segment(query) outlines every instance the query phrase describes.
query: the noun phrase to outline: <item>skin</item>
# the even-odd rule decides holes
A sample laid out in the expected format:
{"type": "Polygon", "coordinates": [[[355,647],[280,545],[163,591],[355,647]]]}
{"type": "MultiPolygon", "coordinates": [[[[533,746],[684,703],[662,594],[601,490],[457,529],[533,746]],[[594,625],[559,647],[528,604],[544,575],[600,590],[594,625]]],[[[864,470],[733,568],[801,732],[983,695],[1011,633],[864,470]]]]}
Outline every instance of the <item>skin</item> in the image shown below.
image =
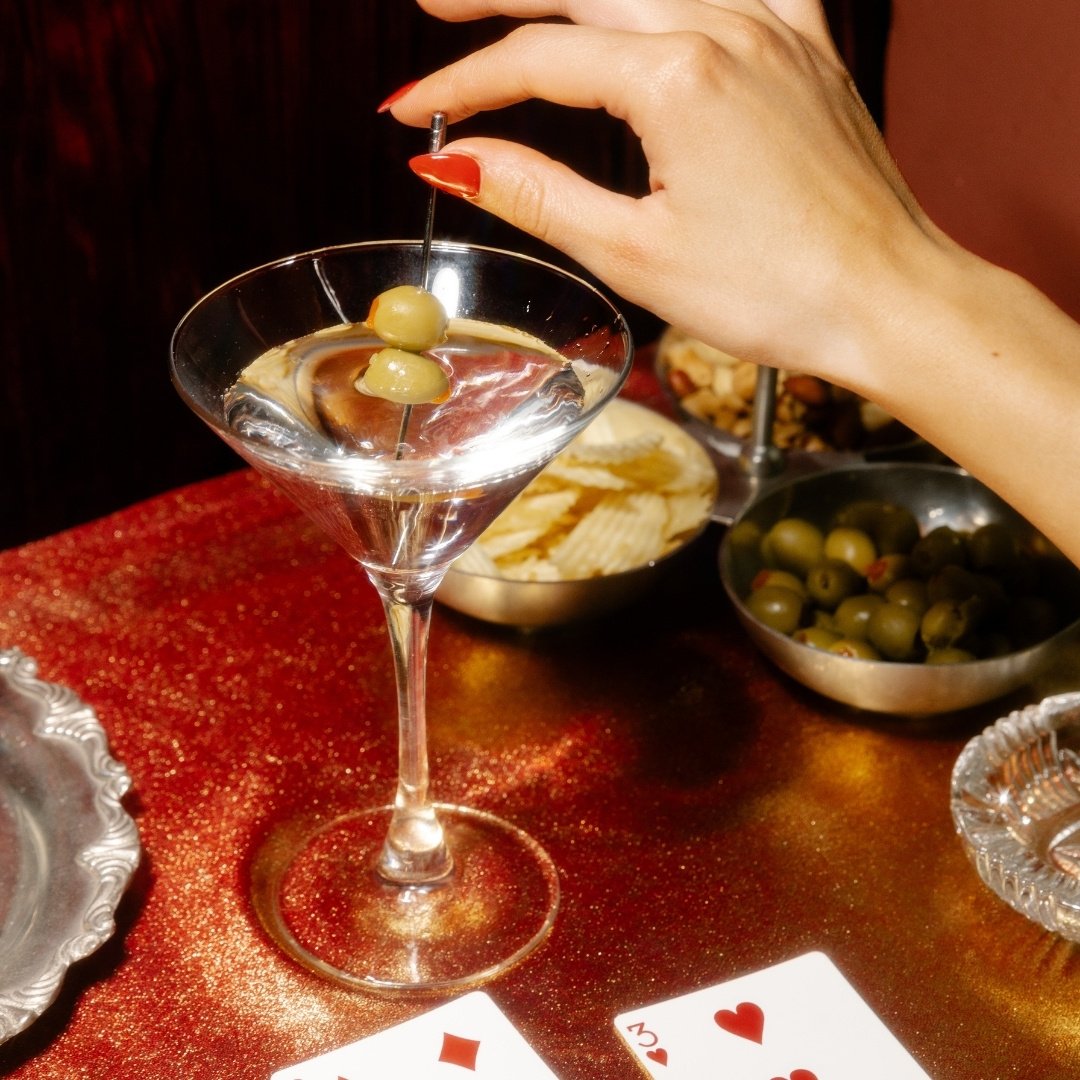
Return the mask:
{"type": "Polygon", "coordinates": [[[561,15],[568,23],[525,23],[504,39],[422,79],[391,108],[406,125],[426,126],[432,111],[444,110],[451,121],[534,97],[578,108],[602,108],[634,130],[649,161],[651,194],[638,199],[602,189],[528,147],[508,141],[473,138],[447,143],[446,152],[469,155],[479,163],[482,180],[475,204],[549,243],[588,268],[617,293],[710,344],[746,359],[818,375],[873,399],[1000,493],[1074,560],[1080,563],[1080,498],[1068,497],[1080,472],[1080,440],[1071,431],[1080,410],[1080,328],[1029,283],[962,250],[928,219],[905,184],[840,60],[815,0],[419,0],[431,15],[454,22],[498,14],[528,19],[561,15]]]}

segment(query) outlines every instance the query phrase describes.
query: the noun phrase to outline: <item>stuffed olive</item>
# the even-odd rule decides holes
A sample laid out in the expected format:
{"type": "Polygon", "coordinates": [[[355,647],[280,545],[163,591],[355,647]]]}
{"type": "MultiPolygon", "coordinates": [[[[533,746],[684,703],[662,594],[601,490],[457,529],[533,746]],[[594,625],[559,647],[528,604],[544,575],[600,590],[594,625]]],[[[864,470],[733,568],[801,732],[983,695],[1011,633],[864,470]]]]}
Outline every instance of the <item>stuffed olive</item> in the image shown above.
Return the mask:
{"type": "Polygon", "coordinates": [[[943,524],[922,532],[914,512],[886,501],[862,500],[846,505],[824,523],[793,516],[781,518],[753,541],[761,564],[745,603],[758,620],[804,645],[856,658],[937,664],[963,663],[1027,648],[1060,630],[1066,622],[1054,576],[1065,562],[1042,541],[1024,546],[1015,531],[1000,523],[988,523],[968,532],[943,524]]]}

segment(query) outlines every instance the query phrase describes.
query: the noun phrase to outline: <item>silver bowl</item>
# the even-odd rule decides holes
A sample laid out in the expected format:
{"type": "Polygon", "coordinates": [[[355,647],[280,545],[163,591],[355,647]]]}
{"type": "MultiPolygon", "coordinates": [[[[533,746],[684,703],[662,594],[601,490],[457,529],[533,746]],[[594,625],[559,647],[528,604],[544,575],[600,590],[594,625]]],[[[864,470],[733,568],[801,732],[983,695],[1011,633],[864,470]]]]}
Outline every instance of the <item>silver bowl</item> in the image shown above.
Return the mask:
{"type": "Polygon", "coordinates": [[[1045,928],[1073,941],[1080,941],[1080,693],[1056,695],[1002,718],[968,743],[954,766],[951,788],[951,813],[965,850],[984,882],[1012,907],[1045,928]]]}
{"type": "Polygon", "coordinates": [[[438,590],[437,599],[444,604],[467,615],[492,623],[526,629],[540,629],[600,617],[627,606],[651,592],[671,569],[690,542],[689,538],[685,545],[664,558],[640,567],[620,573],[577,580],[542,582],[519,581],[450,570],[438,590]]]}
{"type": "Polygon", "coordinates": [[[888,500],[911,509],[924,529],[944,525],[967,531],[989,522],[1004,522],[1025,540],[1039,537],[1030,524],[990,490],[966,472],[956,467],[924,464],[868,463],[825,471],[772,484],[742,510],[723,540],[720,553],[720,577],[742,624],[758,648],[788,675],[824,696],[853,707],[896,716],[926,716],[956,711],[994,700],[1027,685],[1050,666],[1080,622],[1080,571],[1063,562],[1063,576],[1076,615],[1064,629],[1034,646],[998,657],[940,666],[901,662],[855,659],[806,646],[760,623],[742,603],[760,563],[756,544],[748,541],[785,516],[799,516],[823,526],[843,505],[863,499],[888,500]]]}
{"type": "MultiPolygon", "coordinates": [[[[856,412],[862,421],[874,417],[877,426],[872,430],[863,426],[859,448],[843,449],[830,445],[817,449],[809,449],[800,444],[781,449],[788,473],[799,474],[871,460],[923,460],[934,451],[920,438],[869,402],[858,398],[856,412]]],[[[722,458],[739,460],[751,446],[749,437],[743,438],[689,409],[672,383],[672,359],[680,349],[700,350],[702,362],[706,356],[722,357],[719,353],[672,327],[667,327],[657,345],[654,370],[661,387],[685,427],[722,458]]],[[[746,402],[747,415],[742,419],[749,425],[751,404],[746,402]]],[[[778,400],[783,391],[778,387],[778,400]]]]}
{"type": "MultiPolygon", "coordinates": [[[[435,595],[438,601],[465,614],[491,623],[527,629],[549,627],[602,616],[633,603],[651,591],[677,564],[681,556],[706,528],[711,519],[707,511],[698,525],[679,536],[677,547],[644,564],[617,572],[575,579],[535,581],[515,579],[467,570],[456,564],[451,567],[435,595]]],[[[702,489],[710,505],[716,497],[716,470],[701,444],[671,421],[652,410],[626,399],[616,399],[607,406],[594,424],[603,423],[607,432],[615,439],[630,438],[646,433],[658,434],[666,448],[682,459],[700,477],[707,478],[702,489]]]]}

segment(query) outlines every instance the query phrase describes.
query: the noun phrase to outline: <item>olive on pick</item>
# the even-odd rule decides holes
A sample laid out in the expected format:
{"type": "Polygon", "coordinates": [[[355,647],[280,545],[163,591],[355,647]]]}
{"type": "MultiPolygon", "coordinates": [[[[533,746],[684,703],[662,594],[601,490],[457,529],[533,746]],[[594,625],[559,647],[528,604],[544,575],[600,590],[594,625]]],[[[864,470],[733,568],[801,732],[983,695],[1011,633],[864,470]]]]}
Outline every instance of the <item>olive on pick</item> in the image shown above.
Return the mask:
{"type": "Polygon", "coordinates": [[[385,348],[376,353],[358,382],[357,388],[364,392],[396,403],[412,405],[437,401],[449,392],[449,381],[445,372],[437,362],[428,356],[395,348],[385,348]]]}
{"type": "Polygon", "coordinates": [[[372,302],[366,321],[376,335],[390,346],[412,352],[423,352],[445,341],[448,321],[446,312],[438,298],[428,291],[413,285],[400,285],[382,292],[372,302]]]}

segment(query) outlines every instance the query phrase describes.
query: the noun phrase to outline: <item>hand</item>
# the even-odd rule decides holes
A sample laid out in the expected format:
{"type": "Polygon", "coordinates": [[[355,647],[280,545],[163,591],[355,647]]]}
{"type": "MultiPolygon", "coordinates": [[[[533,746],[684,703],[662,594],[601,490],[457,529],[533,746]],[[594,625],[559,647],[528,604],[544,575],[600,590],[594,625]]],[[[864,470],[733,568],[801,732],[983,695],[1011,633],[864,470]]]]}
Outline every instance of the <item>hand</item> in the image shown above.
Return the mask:
{"type": "Polygon", "coordinates": [[[472,138],[449,143],[446,154],[467,156],[476,192],[471,201],[569,254],[623,296],[693,334],[743,357],[821,373],[841,381],[861,350],[860,340],[909,249],[913,264],[927,242],[948,245],[923,214],[901,179],[832,44],[823,13],[815,0],[561,0],[419,0],[424,9],[444,19],[461,20],[496,14],[527,17],[564,15],[575,24],[526,24],[497,43],[427,77],[395,101],[391,111],[403,122],[423,126],[437,109],[455,120],[532,97],[581,108],[601,107],[631,125],[649,162],[651,195],[638,199],[604,190],[528,147],[505,141],[472,138]]]}

